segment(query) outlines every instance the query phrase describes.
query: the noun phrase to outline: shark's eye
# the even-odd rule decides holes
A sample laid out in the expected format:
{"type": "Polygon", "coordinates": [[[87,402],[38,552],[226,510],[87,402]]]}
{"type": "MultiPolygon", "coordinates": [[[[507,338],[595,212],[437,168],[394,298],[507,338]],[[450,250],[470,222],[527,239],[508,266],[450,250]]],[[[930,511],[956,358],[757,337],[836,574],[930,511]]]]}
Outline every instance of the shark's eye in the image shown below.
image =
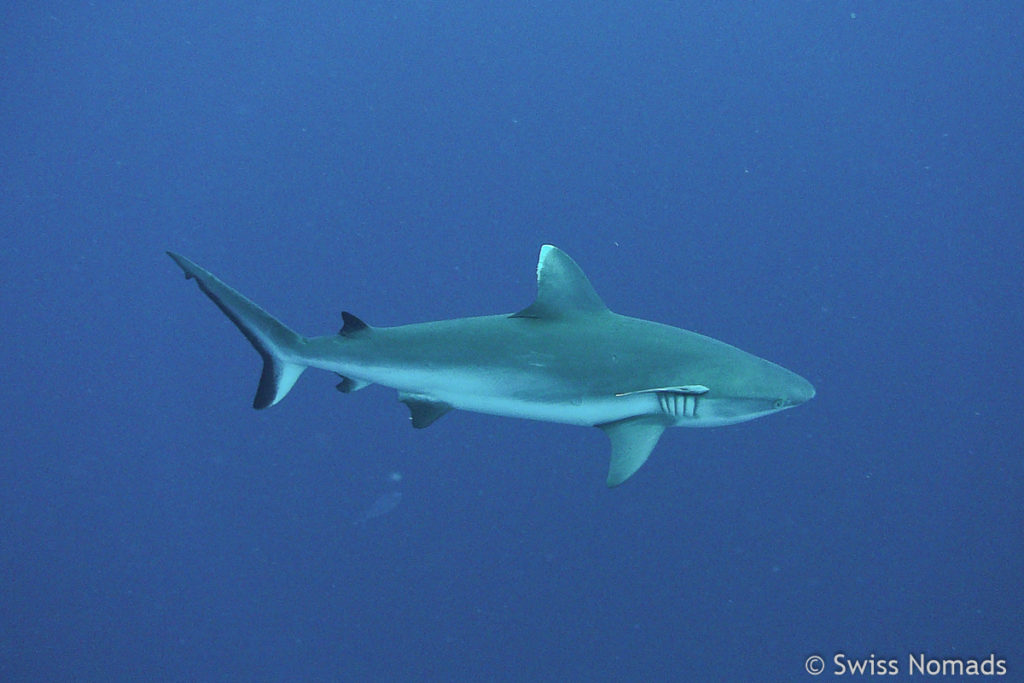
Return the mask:
{"type": "Polygon", "coordinates": [[[777,410],[786,406],[786,400],[780,398],[775,400],[773,405],[777,410]]]}

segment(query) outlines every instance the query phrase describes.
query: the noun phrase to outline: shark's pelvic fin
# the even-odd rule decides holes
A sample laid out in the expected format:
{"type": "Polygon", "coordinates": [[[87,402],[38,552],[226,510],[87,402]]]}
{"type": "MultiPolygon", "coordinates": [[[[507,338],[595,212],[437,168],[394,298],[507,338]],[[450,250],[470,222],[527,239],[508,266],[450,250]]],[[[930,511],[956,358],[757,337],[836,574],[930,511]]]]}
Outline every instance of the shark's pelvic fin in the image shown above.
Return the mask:
{"type": "Polygon", "coordinates": [[[290,390],[307,366],[301,362],[301,348],[305,340],[247,298],[189,259],[172,252],[166,252],[184,272],[187,279],[195,279],[201,289],[241,331],[263,358],[264,366],[253,405],[257,409],[262,409],[278,403],[290,390]]]}
{"type": "Polygon", "coordinates": [[[611,441],[611,459],[607,482],[608,487],[618,486],[634,474],[644,463],[657,443],[661,435],[668,425],[662,418],[649,416],[639,416],[598,426],[608,435],[611,441]]]}
{"type": "Polygon", "coordinates": [[[399,400],[407,405],[410,411],[410,419],[413,427],[419,429],[427,427],[452,409],[450,404],[436,400],[428,396],[399,392],[399,400]]]}
{"type": "Polygon", "coordinates": [[[608,308],[600,298],[582,270],[566,253],[551,245],[544,245],[541,249],[537,269],[538,291],[536,299],[531,305],[511,316],[521,318],[561,318],[582,313],[601,313],[608,312],[608,308]]]}

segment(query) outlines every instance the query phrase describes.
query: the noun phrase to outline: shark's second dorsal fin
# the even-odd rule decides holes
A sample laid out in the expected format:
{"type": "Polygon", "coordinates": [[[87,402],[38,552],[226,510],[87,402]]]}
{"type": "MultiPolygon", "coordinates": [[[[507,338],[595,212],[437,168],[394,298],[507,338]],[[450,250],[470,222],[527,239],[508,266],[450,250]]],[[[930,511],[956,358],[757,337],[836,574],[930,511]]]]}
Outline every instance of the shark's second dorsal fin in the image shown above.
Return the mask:
{"type": "Polygon", "coordinates": [[[342,312],[343,326],[339,331],[339,335],[349,337],[368,332],[371,330],[370,326],[354,315],[346,311],[342,312]]]}
{"type": "Polygon", "coordinates": [[[537,269],[538,291],[536,299],[533,304],[511,316],[521,318],[558,318],[583,313],[598,313],[607,312],[608,308],[600,298],[582,270],[566,253],[551,245],[544,245],[541,249],[537,269]]]}

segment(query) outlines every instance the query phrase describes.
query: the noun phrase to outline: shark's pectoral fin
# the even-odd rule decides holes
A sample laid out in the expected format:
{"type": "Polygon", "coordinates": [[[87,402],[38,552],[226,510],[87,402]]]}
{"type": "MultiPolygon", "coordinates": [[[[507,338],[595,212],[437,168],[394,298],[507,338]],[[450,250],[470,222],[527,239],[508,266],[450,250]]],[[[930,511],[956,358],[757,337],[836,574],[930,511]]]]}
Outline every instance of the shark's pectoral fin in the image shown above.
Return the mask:
{"type": "Polygon", "coordinates": [[[428,396],[399,392],[399,400],[407,405],[410,411],[410,418],[413,427],[419,429],[427,427],[452,409],[450,404],[436,400],[428,396]]]}
{"type": "Polygon", "coordinates": [[[639,416],[614,422],[598,425],[610,438],[612,448],[610,465],[607,483],[608,487],[614,487],[624,482],[642,466],[657,443],[667,424],[662,418],[651,416],[639,416]]]}

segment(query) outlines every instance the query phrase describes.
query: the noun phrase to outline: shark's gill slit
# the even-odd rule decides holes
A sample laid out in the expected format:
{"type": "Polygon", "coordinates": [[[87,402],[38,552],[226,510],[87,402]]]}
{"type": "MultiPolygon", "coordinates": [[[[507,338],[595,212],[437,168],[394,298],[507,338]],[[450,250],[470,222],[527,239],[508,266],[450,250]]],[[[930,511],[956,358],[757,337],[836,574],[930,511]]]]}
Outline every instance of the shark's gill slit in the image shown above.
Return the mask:
{"type": "Polygon", "coordinates": [[[667,391],[657,393],[660,409],[664,414],[677,418],[697,418],[697,413],[698,395],[689,393],[680,393],[667,391]]]}

